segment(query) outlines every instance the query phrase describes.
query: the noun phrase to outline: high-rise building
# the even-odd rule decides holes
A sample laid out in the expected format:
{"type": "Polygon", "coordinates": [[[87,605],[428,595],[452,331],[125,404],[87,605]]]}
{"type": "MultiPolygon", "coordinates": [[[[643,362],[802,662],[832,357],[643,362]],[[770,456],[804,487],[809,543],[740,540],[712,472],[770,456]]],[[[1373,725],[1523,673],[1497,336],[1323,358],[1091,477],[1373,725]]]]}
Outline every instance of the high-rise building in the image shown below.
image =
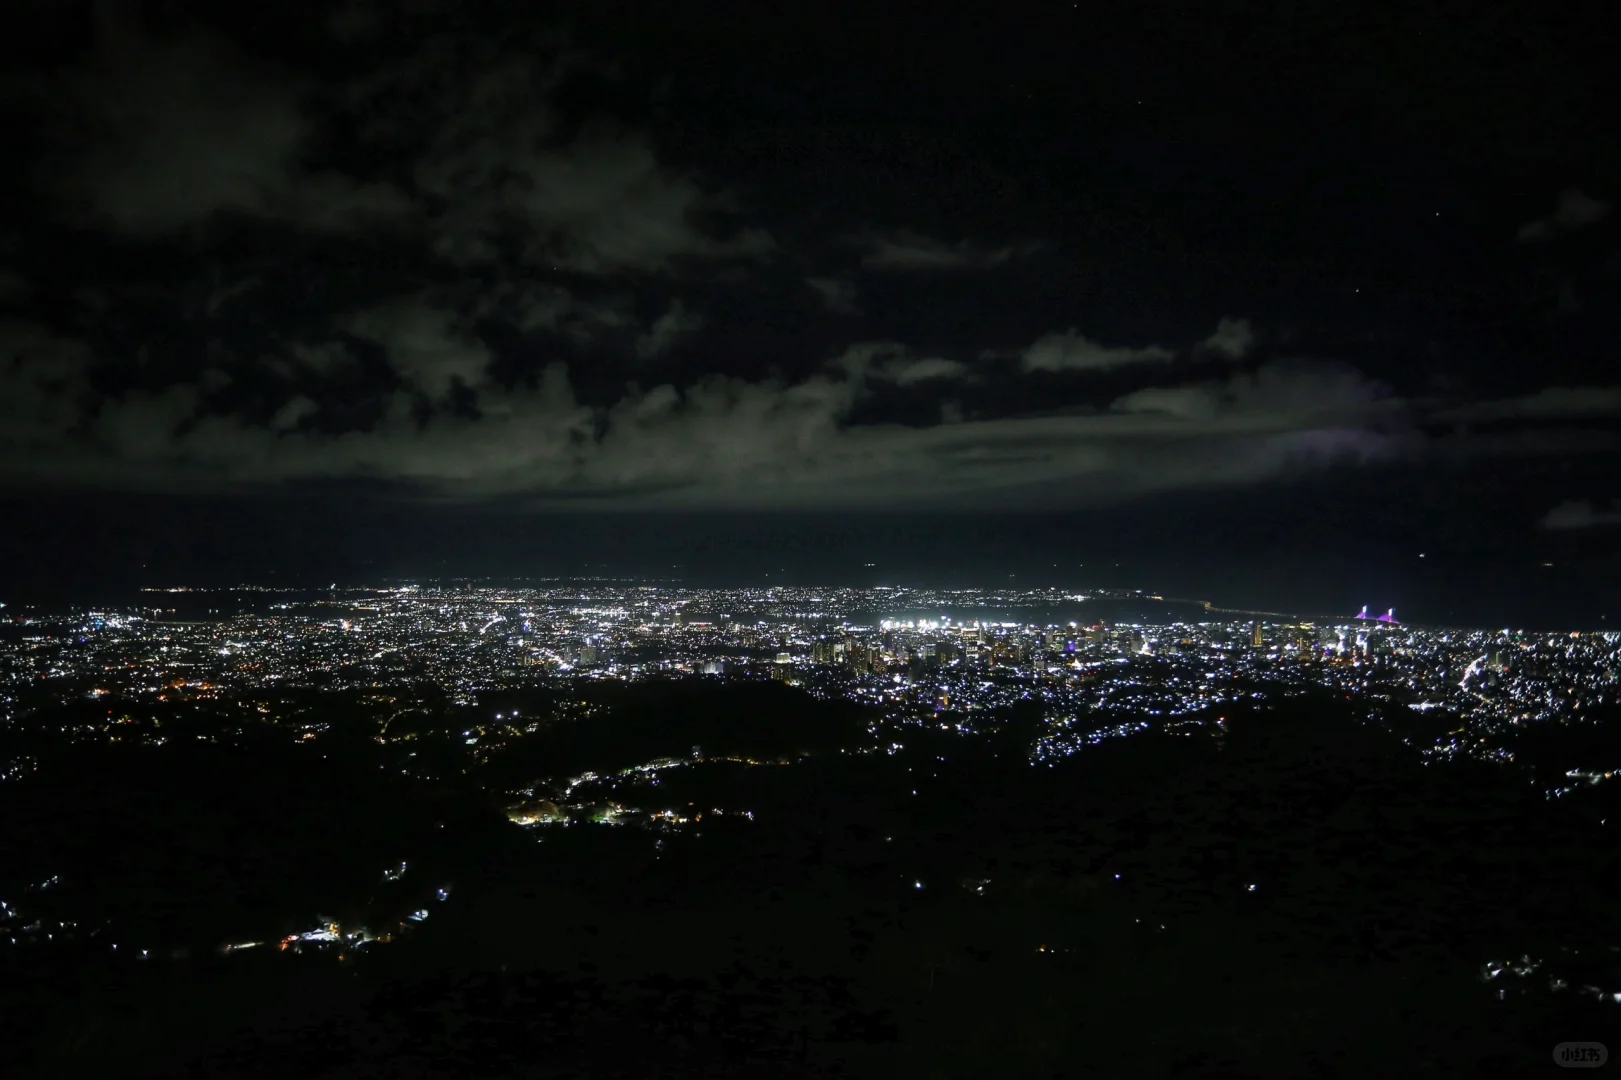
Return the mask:
{"type": "Polygon", "coordinates": [[[1263,648],[1263,630],[1261,621],[1258,619],[1254,621],[1252,628],[1252,647],[1258,649],[1263,648]]]}

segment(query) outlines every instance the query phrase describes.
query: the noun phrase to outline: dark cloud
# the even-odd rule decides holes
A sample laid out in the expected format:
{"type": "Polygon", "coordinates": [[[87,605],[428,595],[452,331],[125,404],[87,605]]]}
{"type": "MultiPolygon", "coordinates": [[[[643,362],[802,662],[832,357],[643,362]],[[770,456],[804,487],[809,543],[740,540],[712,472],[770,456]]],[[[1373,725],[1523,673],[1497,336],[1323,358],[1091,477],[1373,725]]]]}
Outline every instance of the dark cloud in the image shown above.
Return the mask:
{"type": "Polygon", "coordinates": [[[1621,525],[1621,509],[1602,510],[1591,500],[1582,499],[1565,501],[1551,508],[1541,521],[1542,528],[1552,530],[1569,530],[1621,525]]]}
{"type": "Polygon", "coordinates": [[[897,342],[868,342],[851,345],[828,365],[858,382],[868,380],[887,382],[902,386],[910,386],[937,380],[960,380],[969,374],[970,369],[965,363],[940,357],[919,356],[909,347],[897,342]]]}
{"type": "Polygon", "coordinates": [[[700,314],[688,311],[680,300],[671,300],[670,305],[637,340],[635,346],[636,354],[643,359],[652,358],[666,351],[675,341],[700,329],[704,320],[700,314]]]}
{"type": "Polygon", "coordinates": [[[333,6],[326,18],[327,28],[334,38],[347,44],[361,42],[375,38],[384,29],[386,22],[378,4],[369,0],[346,0],[333,6]]]}
{"type": "Polygon", "coordinates": [[[954,380],[963,378],[970,370],[963,362],[937,357],[925,357],[897,363],[885,369],[885,376],[900,385],[907,386],[935,380],[954,380]]]}
{"type": "Polygon", "coordinates": [[[1438,410],[1433,418],[1449,422],[1485,422],[1505,420],[1531,420],[1565,418],[1621,416],[1621,386],[1596,387],[1548,387],[1529,394],[1508,398],[1472,402],[1438,410]]]}
{"type": "Polygon", "coordinates": [[[131,235],[155,238],[235,215],[342,234],[384,225],[422,236],[437,256],[462,267],[498,263],[515,256],[525,265],[600,275],[625,270],[661,271],[683,257],[754,258],[771,252],[774,241],[760,228],[723,228],[729,199],[693,173],[664,163],[646,132],[617,125],[604,114],[583,125],[565,123],[552,98],[576,66],[566,54],[495,53],[474,69],[453,42],[436,40],[408,59],[352,81],[336,93],[254,59],[218,37],[153,40],[131,22],[107,18],[90,62],[61,79],[60,96],[66,118],[39,180],[65,209],[131,235]],[[380,167],[373,178],[357,177],[319,163],[338,131],[353,132],[380,167]]]}
{"type": "Polygon", "coordinates": [[[1195,354],[1230,360],[1240,360],[1248,356],[1256,345],[1256,335],[1250,320],[1242,318],[1222,317],[1216,330],[1200,344],[1195,354]]]}
{"type": "Polygon", "coordinates": [[[1572,188],[1561,192],[1553,211],[1548,217],[1528,222],[1519,229],[1517,236],[1520,241],[1547,240],[1561,234],[1576,231],[1593,225],[1603,220],[1610,214],[1611,204],[1590,196],[1580,190],[1572,188]]]}
{"type": "Polygon", "coordinates": [[[1074,327],[1066,331],[1046,334],[1022,352],[1020,358],[1022,370],[1032,372],[1102,371],[1144,364],[1167,363],[1175,356],[1171,351],[1157,345],[1137,347],[1112,347],[1102,345],[1082,335],[1074,327]]]}
{"type": "Polygon", "coordinates": [[[589,299],[561,286],[515,276],[474,291],[470,301],[476,318],[504,320],[525,335],[548,333],[583,342],[606,336],[622,335],[633,331],[636,321],[632,296],[622,293],[612,293],[589,299]]]}
{"type": "Polygon", "coordinates": [[[125,8],[104,4],[96,49],[87,65],[60,81],[52,96],[62,115],[55,148],[38,169],[38,180],[68,214],[87,216],[119,231],[139,236],[158,236],[206,224],[224,213],[270,219],[322,230],[349,231],[410,214],[411,199],[390,187],[307,166],[318,132],[314,109],[299,81],[268,68],[223,41],[201,36],[161,41],[149,38],[132,22],[115,17],[125,8]]]}
{"type": "Polygon", "coordinates": [[[232,301],[264,285],[263,279],[257,276],[250,276],[227,284],[221,281],[216,273],[215,282],[204,304],[204,312],[209,318],[218,317],[232,301]]]}
{"type": "Polygon", "coordinates": [[[92,354],[84,343],[58,337],[43,326],[19,320],[0,320],[0,443],[13,461],[26,461],[33,453],[57,449],[76,429],[90,400],[88,377],[92,354]]]}
{"type": "MultiPolygon", "coordinates": [[[[1157,344],[1141,346],[1109,346],[1101,344],[1072,327],[1067,330],[1044,335],[1019,354],[1021,368],[1027,372],[1061,372],[1082,371],[1103,372],[1137,366],[1170,363],[1177,355],[1175,351],[1157,344]]],[[[1245,359],[1254,348],[1256,336],[1249,319],[1223,317],[1214,332],[1190,350],[1195,358],[1213,357],[1229,360],[1245,359]]]]}
{"type": "Polygon", "coordinates": [[[662,162],[649,135],[599,116],[570,129],[552,99],[573,66],[570,58],[499,57],[469,76],[455,52],[435,46],[359,85],[349,100],[372,138],[383,145],[402,141],[417,151],[410,169],[411,186],[430,206],[428,225],[433,250],[460,266],[496,262],[513,249],[524,265],[597,274],[626,270],[662,270],[682,257],[757,257],[773,250],[772,237],[760,228],[717,229],[710,224],[727,215],[728,199],[694,174],[662,162]],[[413,145],[416,132],[427,133],[421,145],[413,145]]]}
{"type": "Polygon", "coordinates": [[[943,271],[990,268],[1002,265],[1019,256],[1032,253],[1036,246],[1027,244],[986,248],[964,241],[954,244],[916,233],[903,231],[886,234],[870,234],[857,238],[854,242],[865,249],[863,264],[871,269],[901,271],[943,271]]]}
{"type": "Polygon", "coordinates": [[[858,313],[857,298],[857,288],[851,283],[838,278],[820,277],[808,277],[806,282],[821,298],[828,310],[841,315],[852,315],[858,313]]]}
{"type": "Polygon", "coordinates": [[[357,337],[382,345],[396,374],[405,383],[436,401],[445,398],[457,382],[475,388],[485,385],[493,359],[489,348],[456,312],[430,307],[408,299],[359,313],[344,319],[344,328],[357,337]]]}
{"type": "Polygon", "coordinates": [[[32,290],[24,277],[14,271],[0,270],[0,304],[19,304],[26,300],[31,294],[32,290]]]}
{"type": "Polygon", "coordinates": [[[1336,426],[1372,417],[1389,393],[1348,364],[1316,361],[1275,362],[1253,372],[1222,379],[1171,387],[1155,387],[1132,392],[1118,399],[1113,406],[1116,412],[1173,417],[1187,422],[1291,427],[1336,426]]]}

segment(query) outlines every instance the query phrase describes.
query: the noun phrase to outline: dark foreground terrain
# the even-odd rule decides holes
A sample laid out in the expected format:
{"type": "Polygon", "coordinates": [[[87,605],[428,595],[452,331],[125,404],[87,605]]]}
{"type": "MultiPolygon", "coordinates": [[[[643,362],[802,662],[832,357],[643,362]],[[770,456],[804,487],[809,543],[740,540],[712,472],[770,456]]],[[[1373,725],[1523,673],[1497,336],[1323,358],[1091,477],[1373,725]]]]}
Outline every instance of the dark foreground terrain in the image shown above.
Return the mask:
{"type": "MultiPolygon", "coordinates": [[[[463,719],[426,705],[410,763],[440,755],[434,770],[401,768],[400,746],[371,739],[336,700],[320,739],[294,742],[273,726],[220,740],[171,716],[161,747],[11,732],[39,762],[39,771],[0,787],[0,896],[16,909],[0,959],[5,1075],[202,1077],[1507,1076],[1547,1071],[1557,1042],[1598,1039],[1621,1051],[1621,916],[1607,787],[1556,801],[1511,768],[1426,765],[1391,732],[1355,722],[1337,700],[1308,696],[1226,711],[1225,723],[1106,740],[1049,768],[1027,760],[1041,717],[1014,709],[965,734],[938,726],[885,729],[854,709],[778,687],[665,685],[598,692],[587,711],[473,757],[457,757],[463,719]],[[400,928],[386,943],[276,946],[321,920],[400,928]],[[523,785],[548,819],[522,828],[505,814],[523,785]],[[684,759],[654,772],[612,774],[660,756],[684,759]],[[250,938],[266,944],[221,955],[220,944],[250,938]],[[661,807],[687,820],[647,824],[661,807]],[[586,769],[611,777],[566,787],[586,769]]],[[[1536,750],[1557,759],[1556,735],[1536,750]]]]}

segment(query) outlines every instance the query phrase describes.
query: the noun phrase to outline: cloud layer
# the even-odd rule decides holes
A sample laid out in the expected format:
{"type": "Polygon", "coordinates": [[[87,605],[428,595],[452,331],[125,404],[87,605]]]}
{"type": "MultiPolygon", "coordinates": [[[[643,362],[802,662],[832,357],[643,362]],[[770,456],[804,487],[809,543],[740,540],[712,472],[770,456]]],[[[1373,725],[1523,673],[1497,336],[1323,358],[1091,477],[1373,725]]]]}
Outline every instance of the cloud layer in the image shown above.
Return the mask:
{"type": "Polygon", "coordinates": [[[290,396],[263,420],[212,409],[206,384],[188,383],[91,402],[84,394],[85,351],[24,323],[6,326],[8,420],[3,459],[14,473],[48,462],[52,478],[198,486],[331,478],[366,478],[402,482],[441,495],[527,495],[551,499],[694,505],[885,505],[963,501],[1031,487],[1076,502],[1189,485],[1253,482],[1324,464],[1382,458],[1401,452],[1410,435],[1380,389],[1345,365],[1301,361],[1266,365],[1252,372],[1127,393],[1098,411],[992,417],[922,427],[855,420],[857,406],[874,387],[961,383],[968,365],[882,342],[850,348],[821,374],[794,381],[709,377],[627,393],[606,407],[582,403],[563,364],[548,365],[533,384],[499,385],[492,351],[451,313],[424,307],[392,306],[346,319],[349,332],[382,348],[397,379],[374,421],[346,429],[321,422],[326,407],[307,395],[290,396]],[[459,388],[469,407],[453,408],[459,388]]]}
{"type": "Polygon", "coordinates": [[[1608,217],[1611,208],[1608,203],[1593,197],[1578,189],[1571,188],[1561,192],[1552,213],[1548,217],[1528,222],[1519,229],[1516,237],[1522,241],[1545,241],[1565,233],[1577,231],[1594,225],[1608,217]]]}
{"type": "MultiPolygon", "coordinates": [[[[31,279],[17,244],[0,240],[0,473],[13,483],[218,490],[339,478],[372,480],[437,497],[517,497],[573,505],[762,506],[1083,505],[1150,492],[1267,481],[1314,468],[1487,454],[1614,449],[1621,389],[1602,380],[1466,388],[1438,401],[1374,377],[1380,356],[1343,361],[1282,353],[1288,328],[1229,314],[1231,295],[1155,320],[1153,269],[1113,283],[1100,271],[1054,273],[1059,245],[942,214],[880,219],[857,199],[832,219],[761,211],[754,192],[706,173],[701,138],[660,138],[661,97],[631,93],[622,73],[561,41],[436,34],[383,47],[390,22],[352,4],[330,19],[331,69],[316,76],[201,31],[165,37],[105,6],[89,55],[40,83],[47,109],[34,183],[53,232],[31,249],[45,270],[31,279]]],[[[1521,237],[1542,240],[1601,222],[1609,205],[1573,189],[1521,237]]],[[[1610,515],[1584,502],[1552,514],[1549,528],[1603,523],[1610,515]]]]}
{"type": "Polygon", "coordinates": [[[944,271],[991,268],[1002,265],[1020,256],[1033,253],[1035,245],[1024,244],[985,248],[964,240],[954,244],[918,233],[901,231],[887,234],[872,234],[857,238],[854,242],[865,249],[862,263],[869,268],[887,271],[944,271]]]}
{"type": "Polygon", "coordinates": [[[1601,510],[1592,500],[1567,500],[1553,507],[1540,522],[1543,528],[1551,530],[1572,530],[1621,525],[1621,509],[1601,510]]]}
{"type": "Polygon", "coordinates": [[[1045,335],[1024,351],[1020,359],[1022,370],[1029,372],[1102,371],[1142,364],[1167,363],[1175,356],[1171,351],[1157,345],[1138,347],[1106,347],[1082,335],[1074,327],[1064,331],[1045,335]]]}
{"type": "Polygon", "coordinates": [[[159,237],[205,226],[231,214],[318,231],[345,233],[387,225],[421,238],[441,257],[471,268],[515,254],[524,264],[599,274],[625,269],[661,270],[680,258],[756,257],[772,250],[773,239],[761,229],[724,229],[725,198],[696,176],[663,162],[646,134],[604,122],[570,130],[552,104],[552,94],[573,68],[567,55],[467,57],[449,41],[431,40],[417,52],[341,87],[318,87],[250,58],[218,38],[152,39],[116,5],[104,5],[96,51],[84,68],[61,81],[56,150],[40,172],[66,211],[136,237],[159,237]],[[330,139],[335,116],[350,130],[358,149],[392,165],[367,178],[313,164],[330,139]]]}

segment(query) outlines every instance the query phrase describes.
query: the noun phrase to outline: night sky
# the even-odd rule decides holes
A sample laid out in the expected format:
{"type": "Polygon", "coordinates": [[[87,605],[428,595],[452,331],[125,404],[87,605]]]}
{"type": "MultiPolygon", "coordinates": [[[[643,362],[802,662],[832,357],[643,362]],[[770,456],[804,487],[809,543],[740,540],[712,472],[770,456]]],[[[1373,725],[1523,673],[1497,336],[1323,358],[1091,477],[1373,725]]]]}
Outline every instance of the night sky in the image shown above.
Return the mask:
{"type": "Polygon", "coordinates": [[[1287,4],[965,5],[562,5],[432,3],[297,5],[9,4],[0,59],[9,132],[0,231],[0,546],[9,588],[154,577],[613,572],[735,579],[1085,581],[1105,572],[1236,601],[1415,608],[1429,618],[1620,620],[1621,257],[1612,205],[1621,190],[1621,40],[1607,6],[1415,1],[1391,10],[1307,1],[1287,4]]]}

